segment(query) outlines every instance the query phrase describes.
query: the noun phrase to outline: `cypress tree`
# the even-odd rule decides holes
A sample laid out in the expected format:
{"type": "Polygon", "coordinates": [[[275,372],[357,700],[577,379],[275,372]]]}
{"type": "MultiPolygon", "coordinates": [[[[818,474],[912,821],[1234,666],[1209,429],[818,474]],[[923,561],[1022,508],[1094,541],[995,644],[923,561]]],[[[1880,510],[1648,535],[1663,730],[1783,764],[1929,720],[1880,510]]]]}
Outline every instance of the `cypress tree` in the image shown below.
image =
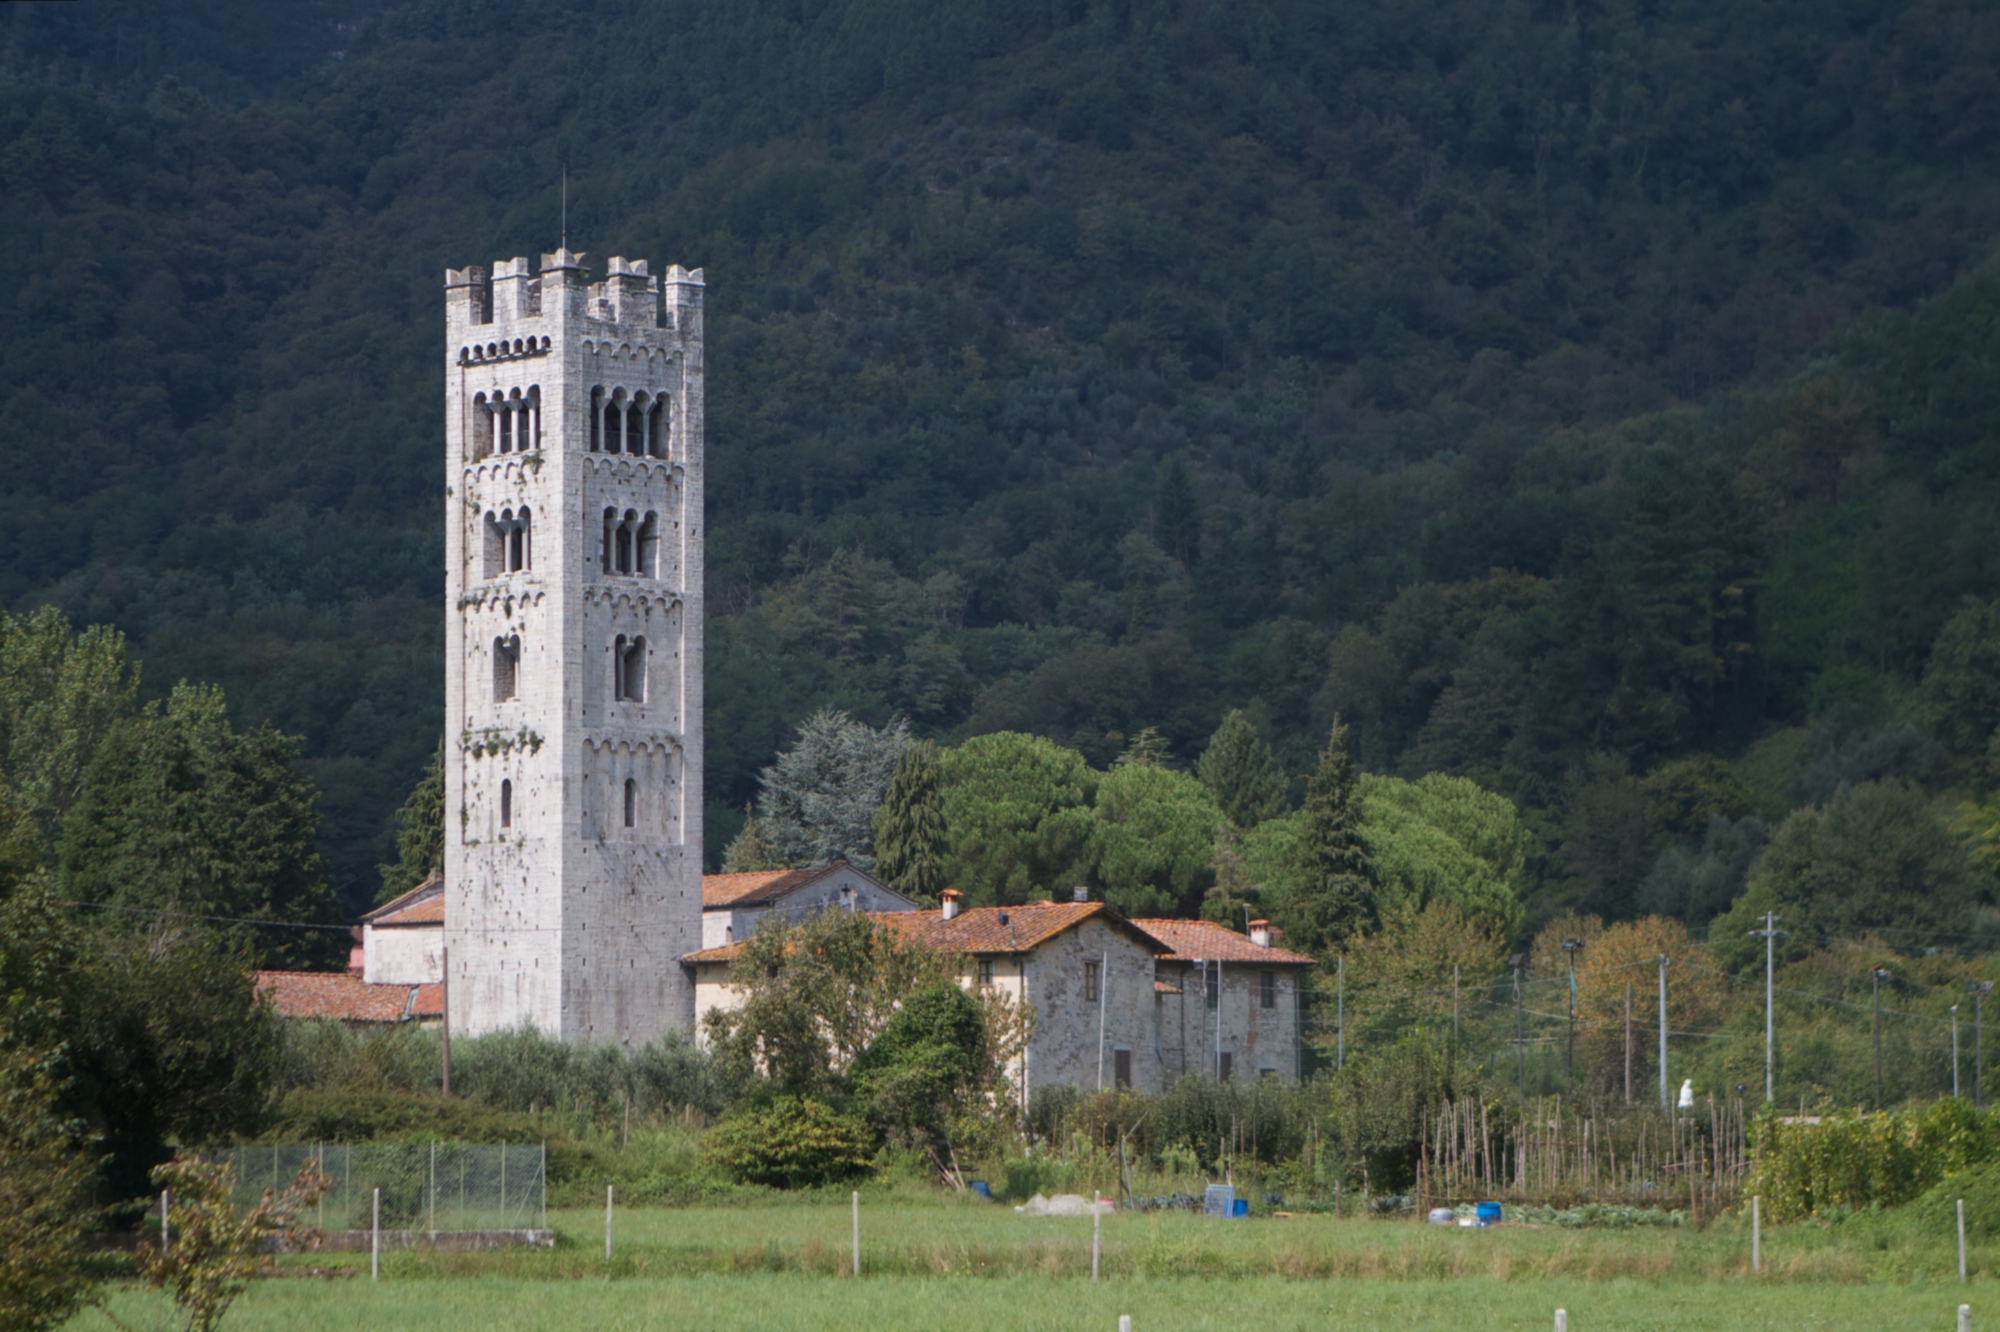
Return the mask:
{"type": "Polygon", "coordinates": [[[1335,951],[1370,925],[1373,919],[1375,874],[1371,857],[1359,831],[1360,813],[1356,785],[1357,772],[1346,746],[1347,728],[1336,718],[1326,747],[1308,784],[1298,850],[1303,880],[1284,913],[1287,932],[1294,945],[1321,956],[1335,951]]]}
{"type": "Polygon", "coordinates": [[[378,865],[383,882],[376,903],[385,903],[442,871],[444,854],[444,812],[443,739],[420,780],[396,815],[398,863],[378,865]]]}
{"type": "Polygon", "coordinates": [[[928,740],[917,740],[903,749],[874,824],[877,875],[888,885],[910,897],[929,902],[946,886],[944,868],[946,833],[943,813],[942,764],[937,746],[928,740]]]}
{"type": "Polygon", "coordinates": [[[1262,739],[1243,710],[1234,708],[1225,715],[1197,764],[1197,773],[1233,827],[1245,831],[1283,811],[1284,783],[1268,744],[1262,739]]]}

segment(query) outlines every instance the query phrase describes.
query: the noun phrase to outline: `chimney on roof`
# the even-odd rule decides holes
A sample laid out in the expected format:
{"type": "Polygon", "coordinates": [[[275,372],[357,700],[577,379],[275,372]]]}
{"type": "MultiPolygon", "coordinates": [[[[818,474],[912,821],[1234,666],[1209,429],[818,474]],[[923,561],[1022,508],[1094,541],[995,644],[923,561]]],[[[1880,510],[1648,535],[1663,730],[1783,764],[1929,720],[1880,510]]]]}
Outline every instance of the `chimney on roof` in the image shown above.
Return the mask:
{"type": "Polygon", "coordinates": [[[946,889],[939,894],[941,918],[946,921],[953,920],[958,913],[963,894],[957,889],[946,889]]]}
{"type": "Polygon", "coordinates": [[[1264,919],[1257,919],[1249,922],[1249,937],[1255,945],[1268,948],[1272,945],[1272,929],[1269,921],[1264,919]]]}
{"type": "Polygon", "coordinates": [[[1073,901],[1076,903],[1087,903],[1090,899],[1090,894],[1089,889],[1085,886],[1077,886],[1073,888],[1073,901]]]}

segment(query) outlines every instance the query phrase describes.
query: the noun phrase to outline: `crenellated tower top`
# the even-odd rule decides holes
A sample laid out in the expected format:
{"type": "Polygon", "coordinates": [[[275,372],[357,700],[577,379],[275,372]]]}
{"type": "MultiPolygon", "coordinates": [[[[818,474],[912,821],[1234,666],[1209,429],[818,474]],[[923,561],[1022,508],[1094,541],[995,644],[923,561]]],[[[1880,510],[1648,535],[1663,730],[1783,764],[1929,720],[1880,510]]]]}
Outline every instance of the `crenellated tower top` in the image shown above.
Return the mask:
{"type": "Polygon", "coordinates": [[[490,348],[466,343],[460,363],[547,349],[548,333],[538,331],[553,321],[568,326],[583,323],[671,330],[683,336],[699,336],[704,275],[702,269],[688,270],[675,263],[659,276],[651,275],[647,261],[610,256],[602,281],[590,283],[586,254],[561,248],[541,256],[539,273],[532,272],[525,256],[496,262],[490,271],[478,265],[446,270],[447,322],[454,335],[479,327],[510,333],[505,343],[496,339],[490,348]],[[534,341],[524,336],[516,350],[513,332],[536,333],[534,341]]]}

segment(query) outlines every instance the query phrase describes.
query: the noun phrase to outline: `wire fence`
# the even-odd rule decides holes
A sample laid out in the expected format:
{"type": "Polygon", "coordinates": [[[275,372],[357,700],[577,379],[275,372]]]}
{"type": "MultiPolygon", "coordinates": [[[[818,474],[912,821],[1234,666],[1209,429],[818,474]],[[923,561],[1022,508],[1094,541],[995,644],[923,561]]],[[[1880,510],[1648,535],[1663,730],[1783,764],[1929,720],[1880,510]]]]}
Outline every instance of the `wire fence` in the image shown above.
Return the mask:
{"type": "Polygon", "coordinates": [[[235,1147],[226,1157],[234,1166],[235,1204],[246,1209],[255,1205],[267,1189],[280,1195],[309,1160],[333,1181],[329,1192],[299,1219],[325,1233],[367,1230],[373,1225],[374,1189],[381,1189],[381,1227],[386,1231],[449,1232],[501,1232],[546,1229],[546,1150],[543,1144],[474,1144],[437,1142],[412,1144],[285,1144],[235,1147]]]}

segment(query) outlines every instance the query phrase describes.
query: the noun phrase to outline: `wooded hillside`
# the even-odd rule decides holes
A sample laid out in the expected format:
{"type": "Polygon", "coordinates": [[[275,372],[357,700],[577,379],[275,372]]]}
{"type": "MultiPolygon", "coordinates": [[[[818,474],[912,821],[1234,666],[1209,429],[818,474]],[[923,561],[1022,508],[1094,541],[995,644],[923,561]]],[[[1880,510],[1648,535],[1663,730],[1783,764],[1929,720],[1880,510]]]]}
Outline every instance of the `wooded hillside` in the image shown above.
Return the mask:
{"type": "Polygon", "coordinates": [[[223,684],[238,720],[301,734],[337,892],[350,907],[373,899],[396,807],[434,751],[442,717],[439,337],[442,268],[552,248],[567,165],[573,247],[706,266],[710,290],[709,854],[719,856],[772,753],[822,704],[948,741],[1002,729],[1042,733],[1104,767],[1149,725],[1185,765],[1237,705],[1273,743],[1297,798],[1336,713],[1366,771],[1465,775],[1513,799],[1529,831],[1530,922],[1566,905],[1618,916],[1664,907],[1703,922],[1734,898],[1766,824],[1854,785],[1909,783],[1939,814],[1979,807],[2000,699],[2000,533],[2000,177],[2000,14],[1971,2],[1356,4],[852,0],[429,0],[187,8],[93,0],[0,13],[0,233],[15,275],[0,298],[0,600],[125,629],[157,697],[183,677],[223,684]]]}

